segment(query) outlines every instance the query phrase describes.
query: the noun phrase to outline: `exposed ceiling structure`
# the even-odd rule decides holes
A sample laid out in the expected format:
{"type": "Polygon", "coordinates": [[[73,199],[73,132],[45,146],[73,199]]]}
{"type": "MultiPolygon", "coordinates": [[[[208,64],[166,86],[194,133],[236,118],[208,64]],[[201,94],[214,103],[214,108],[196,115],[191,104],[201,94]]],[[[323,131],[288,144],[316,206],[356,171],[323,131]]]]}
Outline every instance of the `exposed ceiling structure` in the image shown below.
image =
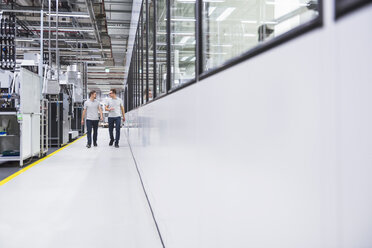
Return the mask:
{"type": "Polygon", "coordinates": [[[38,0],[1,0],[0,10],[11,12],[16,12],[17,24],[17,58],[23,58],[23,54],[29,52],[36,52],[40,51],[41,30],[43,30],[44,59],[49,60],[48,55],[50,50],[53,63],[60,63],[62,68],[70,64],[82,62],[86,62],[88,69],[88,88],[106,91],[112,87],[119,88],[123,86],[124,74],[124,68],[128,39],[132,8],[132,0],[38,0]],[[58,41],[59,61],[56,58],[56,45],[58,41]],[[44,11],[43,24],[40,16],[40,10],[44,11]],[[58,26],[58,37],[57,34],[57,24],[58,26]],[[58,13],[58,23],[57,20],[57,11],[58,13]]]}

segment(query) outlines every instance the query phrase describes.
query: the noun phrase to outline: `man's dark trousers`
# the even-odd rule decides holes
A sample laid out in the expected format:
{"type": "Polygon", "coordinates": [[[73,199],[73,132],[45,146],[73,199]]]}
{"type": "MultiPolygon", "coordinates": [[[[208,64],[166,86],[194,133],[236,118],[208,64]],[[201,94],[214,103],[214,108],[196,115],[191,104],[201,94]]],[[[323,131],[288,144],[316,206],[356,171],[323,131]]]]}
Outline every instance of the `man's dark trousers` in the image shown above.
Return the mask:
{"type": "Polygon", "coordinates": [[[97,120],[88,120],[87,118],[86,122],[87,128],[87,133],[88,145],[91,145],[92,137],[91,138],[92,130],[93,128],[93,143],[95,144],[97,143],[97,139],[98,125],[99,121],[97,120]]]}
{"type": "Polygon", "coordinates": [[[121,117],[110,117],[108,118],[109,128],[110,140],[113,141],[115,140],[115,145],[119,143],[120,135],[121,121],[121,117]],[[116,135],[114,140],[113,132],[114,126],[114,125],[115,123],[116,135]]]}

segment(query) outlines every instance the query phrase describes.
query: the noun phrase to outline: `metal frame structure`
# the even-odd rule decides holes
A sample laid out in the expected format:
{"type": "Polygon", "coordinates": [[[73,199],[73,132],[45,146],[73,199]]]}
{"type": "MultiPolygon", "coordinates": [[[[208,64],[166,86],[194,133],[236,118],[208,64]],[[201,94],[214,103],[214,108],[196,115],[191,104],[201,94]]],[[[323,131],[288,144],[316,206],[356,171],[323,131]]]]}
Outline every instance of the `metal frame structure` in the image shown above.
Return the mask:
{"type": "Polygon", "coordinates": [[[146,102],[150,101],[149,100],[149,16],[150,18],[149,11],[148,0],[144,0],[144,1],[146,5],[145,10],[146,8],[146,102]]]}
{"type": "MultiPolygon", "coordinates": [[[[140,99],[139,100],[141,106],[144,103],[143,100],[144,80],[144,77],[145,73],[143,73],[144,69],[144,52],[143,39],[140,39],[140,57],[141,57],[140,61],[141,65],[140,64],[141,79],[141,83],[139,95],[140,99]]],[[[143,14],[141,14],[140,17],[141,20],[140,25],[140,33],[143,38],[144,31],[143,28],[144,27],[143,14]]],[[[142,7],[141,13],[143,13],[143,4],[142,7]]]]}
{"type": "Polygon", "coordinates": [[[41,144],[40,157],[45,155],[46,154],[47,154],[49,146],[49,129],[48,116],[49,110],[48,105],[49,107],[48,100],[46,99],[42,99],[41,104],[41,144]]]}
{"type": "Polygon", "coordinates": [[[171,41],[171,6],[170,8],[171,2],[172,1],[168,0],[165,2],[167,3],[166,6],[167,7],[166,12],[166,19],[167,17],[166,26],[166,40],[167,46],[166,44],[167,53],[167,57],[166,55],[167,61],[167,69],[166,88],[166,93],[167,95],[171,88],[171,45],[170,47],[171,41]]]}

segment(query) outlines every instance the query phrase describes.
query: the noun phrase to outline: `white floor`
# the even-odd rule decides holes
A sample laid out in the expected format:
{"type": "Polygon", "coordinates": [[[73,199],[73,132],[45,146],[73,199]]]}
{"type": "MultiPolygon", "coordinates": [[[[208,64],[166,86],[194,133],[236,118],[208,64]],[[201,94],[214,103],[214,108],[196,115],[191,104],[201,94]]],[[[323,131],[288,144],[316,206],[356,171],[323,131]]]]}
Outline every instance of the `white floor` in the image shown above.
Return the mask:
{"type": "Polygon", "coordinates": [[[2,186],[0,186],[0,248],[21,248],[25,247],[34,248],[113,248],[117,247],[134,248],[153,248],[162,247],[145,198],[123,130],[121,135],[120,148],[109,147],[108,129],[99,129],[98,147],[85,148],[86,138],[81,139],[63,150],[33,167],[2,186]]]}

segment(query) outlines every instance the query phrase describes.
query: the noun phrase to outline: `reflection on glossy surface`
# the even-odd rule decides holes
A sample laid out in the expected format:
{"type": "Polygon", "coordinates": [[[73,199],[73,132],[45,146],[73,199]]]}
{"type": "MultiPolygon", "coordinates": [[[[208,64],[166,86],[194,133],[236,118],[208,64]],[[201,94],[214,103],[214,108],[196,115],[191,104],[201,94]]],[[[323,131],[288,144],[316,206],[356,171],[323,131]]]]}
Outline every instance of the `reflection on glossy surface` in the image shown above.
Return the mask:
{"type": "Polygon", "coordinates": [[[149,62],[148,66],[149,70],[149,86],[148,97],[149,101],[153,99],[154,93],[154,20],[154,3],[152,0],[148,0],[149,18],[149,47],[148,51],[149,55],[149,62]]]}
{"type": "Polygon", "coordinates": [[[246,0],[234,0],[232,1],[204,1],[203,6],[203,20],[204,46],[203,50],[205,55],[204,62],[204,70],[208,70],[223,64],[228,60],[241,54],[255,47],[260,43],[287,32],[301,25],[314,19],[318,16],[317,8],[317,1],[299,0],[276,0],[270,1],[262,0],[258,1],[246,0]]]}
{"type": "Polygon", "coordinates": [[[196,17],[195,12],[195,1],[172,1],[171,10],[171,73],[171,87],[173,88],[183,84],[195,78],[196,45],[195,36],[196,17]]]}
{"type": "Polygon", "coordinates": [[[167,73],[166,56],[167,52],[166,35],[166,0],[157,0],[156,3],[156,42],[156,76],[157,80],[156,85],[156,95],[158,96],[164,94],[166,91],[166,83],[167,73]]]}

